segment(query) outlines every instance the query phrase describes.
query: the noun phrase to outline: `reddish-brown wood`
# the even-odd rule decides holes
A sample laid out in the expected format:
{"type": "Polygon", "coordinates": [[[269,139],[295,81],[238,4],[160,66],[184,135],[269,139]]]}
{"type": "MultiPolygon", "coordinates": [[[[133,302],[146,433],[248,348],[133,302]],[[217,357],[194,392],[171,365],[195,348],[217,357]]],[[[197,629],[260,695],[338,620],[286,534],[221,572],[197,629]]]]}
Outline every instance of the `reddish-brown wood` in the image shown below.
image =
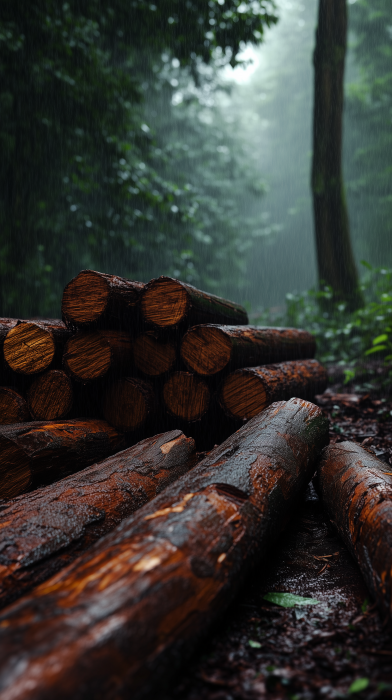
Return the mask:
{"type": "Polygon", "coordinates": [[[179,372],[172,373],[165,383],[163,389],[163,398],[166,409],[173,416],[185,422],[199,420],[206,414],[210,404],[210,391],[206,382],[196,375],[188,372],[179,372]]]}
{"type": "Polygon", "coordinates": [[[65,323],[72,328],[79,328],[97,325],[103,328],[121,328],[128,331],[135,331],[138,324],[138,305],[140,293],[144,287],[143,283],[91,270],[83,270],[67,284],[63,292],[62,307],[62,313],[65,323]]]}
{"type": "Polygon", "coordinates": [[[73,392],[72,383],[69,377],[62,370],[49,370],[37,378],[33,383],[29,389],[27,395],[28,404],[32,418],[35,420],[57,420],[65,417],[71,411],[73,403],[73,392]]]}
{"type": "Polygon", "coordinates": [[[36,487],[45,483],[51,483],[110,455],[124,447],[124,439],[116,430],[105,421],[90,419],[22,423],[0,427],[0,499],[7,499],[15,497],[27,491],[31,486],[36,487]]]}
{"type": "Polygon", "coordinates": [[[0,513],[0,607],[8,604],[70,563],[100,537],[110,532],[121,521],[154,497],[193,466],[195,462],[194,441],[178,430],[148,438],[134,446],[51,485],[11,501],[0,513]]]}
{"type": "Polygon", "coordinates": [[[26,400],[24,398],[19,392],[9,387],[0,387],[0,425],[25,422],[30,420],[30,415],[26,400]]]}
{"type": "Polygon", "coordinates": [[[133,378],[125,377],[112,382],[106,390],[103,401],[103,414],[106,420],[112,425],[123,432],[132,432],[141,428],[156,413],[157,403],[153,388],[151,384],[143,380],[133,378]]]}
{"type": "Polygon", "coordinates": [[[64,369],[75,381],[88,382],[94,381],[107,375],[109,371],[113,374],[121,374],[128,373],[132,365],[132,341],[129,334],[121,331],[111,330],[101,330],[93,332],[78,332],[69,339],[66,345],[63,360],[64,369]]]}
{"type": "Polygon", "coordinates": [[[165,374],[173,370],[177,357],[177,346],[175,336],[163,337],[156,331],[148,331],[137,338],[134,344],[134,362],[136,367],[142,372],[148,376],[155,377],[165,374]]]}
{"type": "Polygon", "coordinates": [[[327,513],[332,523],[356,560],[372,595],[385,615],[391,620],[392,614],[392,469],[356,443],[346,441],[329,446],[323,451],[318,467],[318,482],[321,496],[327,513]]]}
{"type": "Polygon", "coordinates": [[[169,277],[162,276],[150,281],[145,287],[141,295],[141,306],[143,317],[146,323],[151,324],[159,328],[165,328],[177,326],[181,324],[193,325],[203,323],[216,323],[245,324],[249,322],[246,310],[241,306],[232,302],[208,293],[201,291],[190,285],[169,277]]]}
{"type": "Polygon", "coordinates": [[[181,357],[190,370],[202,375],[212,375],[227,369],[234,370],[238,368],[257,366],[263,364],[292,360],[313,358],[315,353],[316,345],[314,338],[309,332],[303,330],[291,328],[274,328],[247,326],[198,325],[191,328],[184,336],[181,346],[181,357]]]}
{"type": "Polygon", "coordinates": [[[9,329],[5,337],[3,348],[5,361],[13,371],[20,374],[29,375],[45,371],[51,364],[54,359],[60,360],[66,341],[72,335],[61,320],[42,319],[31,321],[19,321],[9,329]]]}
{"type": "Polygon", "coordinates": [[[97,542],[71,565],[4,612],[0,618],[0,684],[2,700],[68,700],[73,697],[92,700],[131,697],[136,700],[159,692],[163,680],[175,672],[180,662],[193,648],[200,637],[227,607],[251,567],[263,557],[275,541],[313,473],[317,455],[328,440],[328,421],[317,406],[293,398],[288,402],[275,404],[238,431],[197,466],[119,526],[115,531],[97,542]]]}

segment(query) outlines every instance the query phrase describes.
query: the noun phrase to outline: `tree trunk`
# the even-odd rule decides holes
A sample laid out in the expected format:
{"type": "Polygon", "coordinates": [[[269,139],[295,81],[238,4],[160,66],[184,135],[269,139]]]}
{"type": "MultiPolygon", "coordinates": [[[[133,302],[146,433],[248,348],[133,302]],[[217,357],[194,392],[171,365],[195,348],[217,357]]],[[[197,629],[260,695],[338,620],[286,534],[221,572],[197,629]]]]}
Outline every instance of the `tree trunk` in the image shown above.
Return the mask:
{"type": "Polygon", "coordinates": [[[123,374],[129,374],[132,364],[132,350],[133,344],[129,334],[121,331],[111,330],[102,330],[93,332],[78,332],[68,340],[63,357],[63,366],[66,372],[75,380],[83,383],[95,381],[104,377],[110,372],[113,377],[123,374]]]}
{"type": "Polygon", "coordinates": [[[349,309],[355,309],[364,304],[359,288],[358,276],[351,245],[349,223],[342,172],[342,124],[347,23],[346,0],[319,0],[319,12],[314,55],[315,80],[314,103],[312,184],[319,282],[332,287],[334,299],[346,302],[349,309]]]}
{"type": "Polygon", "coordinates": [[[37,378],[30,387],[27,393],[28,404],[32,418],[39,421],[56,420],[63,418],[71,411],[73,403],[73,389],[71,380],[62,370],[49,370],[37,378]]]}
{"type": "Polygon", "coordinates": [[[163,337],[156,331],[148,331],[137,338],[134,344],[134,358],[135,366],[142,372],[148,376],[155,377],[163,375],[173,370],[175,364],[177,359],[177,344],[175,335],[171,334],[163,337]]]}
{"type": "Polygon", "coordinates": [[[238,431],[197,466],[92,547],[71,565],[4,612],[0,619],[2,650],[0,657],[0,686],[4,698],[23,700],[49,700],[129,698],[156,697],[164,680],[177,671],[179,664],[194,648],[197,642],[230,604],[251,567],[262,558],[275,542],[312,475],[318,453],[328,441],[328,422],[318,407],[298,399],[275,404],[238,431]]]}
{"type": "Polygon", "coordinates": [[[28,407],[25,399],[20,393],[9,387],[0,387],[0,424],[4,425],[9,424],[27,422],[31,419],[28,407]]]}
{"type": "Polygon", "coordinates": [[[129,433],[139,430],[149,421],[151,425],[151,420],[156,413],[157,403],[153,387],[149,382],[139,379],[124,377],[113,382],[109,385],[105,392],[103,400],[103,415],[108,422],[122,432],[129,433]]]}
{"type": "Polygon", "coordinates": [[[163,398],[166,409],[170,414],[176,418],[186,422],[191,421],[199,421],[206,413],[210,404],[210,391],[206,382],[195,374],[179,371],[173,373],[166,381],[163,388],[163,398]]]}
{"type": "Polygon", "coordinates": [[[60,362],[66,341],[70,338],[71,333],[61,320],[42,319],[34,321],[17,321],[13,327],[9,330],[5,338],[3,348],[5,361],[13,372],[26,375],[36,374],[44,371],[55,361],[60,362]]]}
{"type": "Polygon", "coordinates": [[[43,489],[20,497],[9,503],[0,513],[0,607],[8,604],[70,563],[94,542],[111,531],[125,518],[153,498],[167,486],[185,473],[195,464],[194,441],[185,437],[181,431],[176,430],[149,438],[132,447],[43,489]]]}

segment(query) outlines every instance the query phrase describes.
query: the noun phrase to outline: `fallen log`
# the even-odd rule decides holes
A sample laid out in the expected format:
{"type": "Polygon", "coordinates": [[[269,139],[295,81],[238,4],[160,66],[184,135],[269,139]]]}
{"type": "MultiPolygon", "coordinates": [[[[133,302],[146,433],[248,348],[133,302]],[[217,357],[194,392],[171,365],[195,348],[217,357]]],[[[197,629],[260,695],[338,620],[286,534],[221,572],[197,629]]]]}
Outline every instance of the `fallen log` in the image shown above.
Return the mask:
{"type": "Polygon", "coordinates": [[[62,313],[64,322],[73,329],[94,325],[98,325],[103,328],[120,328],[130,331],[134,329],[138,322],[138,304],[141,290],[145,287],[143,283],[91,270],[83,270],[67,284],[63,292],[62,305],[62,313]]]}
{"type": "Polygon", "coordinates": [[[30,415],[26,400],[24,398],[19,392],[9,387],[0,387],[0,425],[25,422],[30,420],[30,415]]]}
{"type": "Polygon", "coordinates": [[[110,384],[105,393],[103,401],[103,413],[104,417],[109,423],[122,432],[133,432],[141,428],[155,413],[157,404],[153,388],[151,384],[143,380],[126,377],[117,380],[110,384]]]}
{"type": "Polygon", "coordinates": [[[128,333],[114,330],[101,330],[89,333],[81,331],[72,336],[67,342],[63,358],[63,366],[66,372],[75,380],[81,382],[91,382],[106,376],[110,370],[111,374],[122,374],[127,373],[132,365],[132,340],[128,333]]]}
{"type": "Polygon", "coordinates": [[[147,438],[134,446],[51,485],[11,501],[0,513],[0,607],[5,606],[70,563],[98,539],[112,530],[125,518],[153,498],[195,464],[194,441],[177,430],[147,438]]]}
{"type": "Polygon", "coordinates": [[[0,499],[7,499],[15,497],[25,492],[31,487],[35,488],[43,484],[54,482],[118,451],[124,447],[124,438],[105,421],[89,419],[51,422],[40,421],[0,427],[0,499]]]}
{"type": "Polygon", "coordinates": [[[166,409],[173,416],[186,422],[191,421],[200,420],[206,413],[210,404],[210,391],[206,382],[195,374],[187,372],[178,371],[173,373],[164,384],[163,389],[163,398],[166,409]]]}
{"type": "Polygon", "coordinates": [[[181,660],[191,652],[199,639],[230,603],[251,566],[262,558],[275,541],[313,473],[316,456],[328,440],[328,421],[317,406],[293,398],[288,402],[275,404],[238,431],[191,471],[94,545],[71,565],[5,611],[0,618],[1,641],[0,686],[3,700],[42,700],[78,698],[99,699],[154,696],[165,679],[176,671],[181,660]]]}
{"type": "Polygon", "coordinates": [[[244,326],[199,325],[189,329],[182,340],[181,349],[181,356],[184,362],[190,370],[202,375],[213,375],[226,369],[234,370],[238,368],[256,366],[268,363],[273,363],[291,360],[314,358],[316,344],[313,337],[309,332],[292,328],[275,328],[244,326]]]}
{"type": "Polygon", "coordinates": [[[72,383],[69,377],[62,370],[49,370],[37,378],[30,387],[27,393],[28,406],[33,420],[57,420],[65,417],[71,411],[73,403],[73,392],[72,383]]]}
{"type": "Polygon", "coordinates": [[[220,403],[227,416],[239,420],[248,420],[258,414],[267,406],[276,400],[286,400],[293,396],[297,396],[304,399],[311,399],[316,395],[324,392],[327,385],[327,373],[323,366],[316,360],[294,361],[236,370],[225,378],[220,391],[220,403]]]}
{"type": "Polygon", "coordinates": [[[153,331],[149,331],[139,336],[134,343],[134,361],[135,365],[143,374],[154,377],[160,376],[169,372],[173,369],[177,358],[177,351],[175,337],[161,337],[153,331]]]}
{"type": "Polygon", "coordinates": [[[327,515],[357,562],[371,594],[390,621],[392,617],[392,534],[391,528],[392,516],[392,481],[391,468],[359,445],[348,441],[344,441],[330,446],[324,450],[320,458],[317,472],[318,486],[327,515]]]}
{"type": "Polygon", "coordinates": [[[14,372],[26,375],[36,374],[45,371],[51,364],[55,358],[60,361],[65,344],[71,333],[61,320],[44,319],[37,321],[24,321],[18,322],[10,329],[6,335],[3,348],[5,361],[14,372]]]}
{"type": "Polygon", "coordinates": [[[169,277],[162,276],[152,280],[145,286],[141,295],[141,308],[145,322],[160,328],[174,327],[182,324],[193,325],[203,323],[217,323],[244,324],[248,323],[247,313],[242,306],[205,292],[201,291],[190,285],[169,277]]]}

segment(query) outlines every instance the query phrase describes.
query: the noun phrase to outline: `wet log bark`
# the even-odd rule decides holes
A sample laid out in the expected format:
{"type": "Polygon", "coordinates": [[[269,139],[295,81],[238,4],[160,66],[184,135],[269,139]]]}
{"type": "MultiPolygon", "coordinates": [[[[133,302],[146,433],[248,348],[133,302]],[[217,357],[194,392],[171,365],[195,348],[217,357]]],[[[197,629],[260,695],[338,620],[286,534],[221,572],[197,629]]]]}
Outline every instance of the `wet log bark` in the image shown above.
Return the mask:
{"type": "Polygon", "coordinates": [[[19,392],[9,387],[0,387],[0,425],[25,422],[31,419],[26,400],[19,392]]]}
{"type": "Polygon", "coordinates": [[[143,317],[145,322],[160,328],[174,327],[182,324],[191,326],[202,323],[231,324],[248,324],[248,318],[246,310],[241,306],[232,302],[199,290],[183,282],[164,276],[150,281],[145,287],[141,295],[141,306],[143,317]]]}
{"type": "Polygon", "coordinates": [[[140,294],[144,286],[142,282],[132,281],[127,279],[90,270],[83,270],[72,280],[66,286],[63,293],[62,306],[62,313],[64,322],[73,329],[91,326],[98,326],[102,328],[121,328],[129,332],[135,332],[138,325],[138,318],[139,314],[138,305],[140,294]]]}
{"type": "Polygon", "coordinates": [[[0,607],[8,604],[70,563],[98,539],[113,530],[121,521],[154,497],[193,466],[195,462],[194,441],[177,429],[144,440],[136,445],[61,481],[11,501],[0,513],[0,607]]]}
{"type": "Polygon", "coordinates": [[[7,499],[15,497],[25,492],[31,487],[35,488],[40,485],[56,481],[114,453],[124,447],[124,438],[105,421],[89,419],[53,422],[32,422],[0,427],[0,499],[7,499]]]}
{"type": "Polygon", "coordinates": [[[113,375],[129,373],[132,363],[132,348],[133,344],[129,333],[113,330],[102,330],[89,333],[85,332],[78,332],[67,341],[63,358],[63,366],[66,372],[75,380],[81,382],[91,382],[106,376],[109,371],[113,375]]]}
{"type": "Polygon", "coordinates": [[[177,357],[177,345],[175,337],[161,337],[158,332],[150,331],[141,335],[135,340],[134,347],[134,362],[136,367],[144,374],[148,376],[155,377],[163,375],[173,370],[177,357]]]}
{"type": "Polygon", "coordinates": [[[173,373],[164,384],[163,391],[163,398],[166,409],[173,416],[186,422],[191,421],[200,420],[206,413],[210,404],[210,391],[206,382],[195,374],[187,372],[178,371],[173,373]]]}
{"type": "Polygon", "coordinates": [[[49,370],[37,378],[30,387],[27,393],[27,400],[31,415],[34,420],[57,420],[65,417],[71,411],[73,403],[73,392],[72,383],[69,377],[62,370],[49,370]]]}
{"type": "Polygon", "coordinates": [[[220,404],[227,415],[234,419],[247,420],[258,414],[271,403],[278,400],[286,400],[294,396],[305,399],[312,399],[317,394],[324,393],[328,380],[325,368],[316,360],[299,360],[291,362],[287,362],[237,370],[229,375],[224,381],[220,393],[220,404]]]}
{"type": "Polygon", "coordinates": [[[37,321],[18,321],[8,332],[4,340],[4,358],[11,370],[19,374],[30,375],[45,371],[55,360],[60,361],[66,341],[70,338],[71,333],[61,320],[44,319],[37,321]]]}
{"type": "Polygon", "coordinates": [[[228,606],[249,570],[273,544],[312,475],[317,454],[328,441],[328,421],[316,406],[297,399],[275,404],[238,431],[197,466],[123,523],[113,532],[98,542],[71,565],[4,612],[0,619],[1,638],[0,685],[3,699],[38,700],[78,698],[101,699],[151,696],[166,678],[175,672],[181,660],[190,653],[201,636],[228,606]]]}
{"type": "Polygon", "coordinates": [[[344,441],[330,446],[323,451],[318,467],[318,484],[323,503],[329,518],[357,562],[373,598],[377,601],[380,608],[390,621],[392,617],[392,481],[391,468],[359,445],[348,441],[344,441]]]}
{"type": "Polygon", "coordinates": [[[190,370],[202,375],[213,375],[226,369],[233,370],[243,367],[251,367],[263,364],[290,360],[314,358],[316,344],[312,335],[307,331],[290,328],[275,328],[244,326],[199,325],[192,328],[185,334],[181,346],[181,357],[190,370]]]}
{"type": "Polygon", "coordinates": [[[126,377],[115,381],[108,387],[105,393],[103,401],[103,414],[105,418],[109,423],[122,432],[129,433],[142,428],[155,413],[157,408],[157,402],[152,384],[143,380],[126,377]]]}

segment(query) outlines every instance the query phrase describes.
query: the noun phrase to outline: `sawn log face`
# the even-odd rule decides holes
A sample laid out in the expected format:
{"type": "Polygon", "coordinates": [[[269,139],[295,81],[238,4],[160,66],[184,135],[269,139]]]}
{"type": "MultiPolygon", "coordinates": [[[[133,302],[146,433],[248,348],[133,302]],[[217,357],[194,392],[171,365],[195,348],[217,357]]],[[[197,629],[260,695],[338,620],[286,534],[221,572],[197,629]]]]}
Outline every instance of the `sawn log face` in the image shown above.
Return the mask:
{"type": "Polygon", "coordinates": [[[119,522],[156,496],[165,487],[187,471],[194,463],[194,441],[179,430],[175,430],[146,439],[134,446],[45,488],[20,497],[7,503],[0,513],[0,607],[8,604],[70,563],[100,537],[111,531],[119,522]]]}
{"type": "Polygon", "coordinates": [[[275,404],[238,431],[197,466],[99,542],[69,567],[4,612],[0,619],[0,696],[2,700],[75,699],[138,698],[152,694],[162,681],[178,667],[179,660],[191,651],[199,637],[229,604],[250,566],[263,555],[276,539],[297,499],[312,475],[317,454],[328,441],[328,421],[316,406],[297,399],[275,404]]]}
{"type": "Polygon", "coordinates": [[[318,466],[318,479],[320,491],[328,516],[359,565],[362,573],[371,593],[385,614],[392,618],[392,476],[387,465],[355,443],[345,441],[330,446],[324,450],[318,466]]]}

